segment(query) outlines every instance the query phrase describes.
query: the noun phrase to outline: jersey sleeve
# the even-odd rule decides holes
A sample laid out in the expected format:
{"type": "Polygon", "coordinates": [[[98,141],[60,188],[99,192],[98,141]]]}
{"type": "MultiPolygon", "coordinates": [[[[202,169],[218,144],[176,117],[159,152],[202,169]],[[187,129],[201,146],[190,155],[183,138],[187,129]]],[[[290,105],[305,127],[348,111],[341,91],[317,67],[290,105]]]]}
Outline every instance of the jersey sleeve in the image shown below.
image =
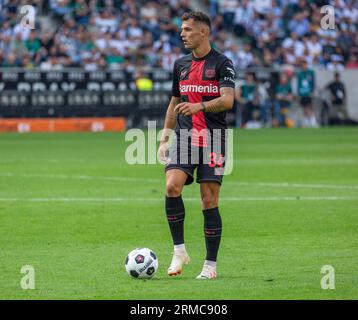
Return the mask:
{"type": "Polygon", "coordinates": [[[231,60],[230,59],[226,59],[221,65],[219,71],[219,86],[220,88],[224,87],[228,87],[235,88],[235,80],[236,76],[234,66],[231,60]]]}
{"type": "Polygon", "coordinates": [[[178,69],[177,62],[174,63],[173,71],[173,75],[172,92],[172,96],[176,97],[180,97],[179,82],[178,69]]]}

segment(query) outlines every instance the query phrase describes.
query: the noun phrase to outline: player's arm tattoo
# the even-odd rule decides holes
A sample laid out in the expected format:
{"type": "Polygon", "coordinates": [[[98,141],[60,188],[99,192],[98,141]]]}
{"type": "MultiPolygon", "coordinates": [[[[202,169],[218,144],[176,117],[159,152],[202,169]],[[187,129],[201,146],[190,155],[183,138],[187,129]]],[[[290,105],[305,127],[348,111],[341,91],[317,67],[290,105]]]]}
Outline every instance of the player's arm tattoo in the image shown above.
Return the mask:
{"type": "Polygon", "coordinates": [[[164,125],[164,127],[160,141],[165,142],[169,140],[169,138],[170,134],[175,127],[176,123],[177,115],[175,111],[174,110],[175,106],[179,104],[180,103],[180,99],[181,98],[172,96],[166,114],[164,125]]]}
{"type": "Polygon", "coordinates": [[[228,87],[224,87],[220,89],[220,97],[203,103],[205,107],[204,112],[208,112],[215,113],[219,112],[226,111],[232,108],[234,100],[235,92],[234,88],[228,87]]]}

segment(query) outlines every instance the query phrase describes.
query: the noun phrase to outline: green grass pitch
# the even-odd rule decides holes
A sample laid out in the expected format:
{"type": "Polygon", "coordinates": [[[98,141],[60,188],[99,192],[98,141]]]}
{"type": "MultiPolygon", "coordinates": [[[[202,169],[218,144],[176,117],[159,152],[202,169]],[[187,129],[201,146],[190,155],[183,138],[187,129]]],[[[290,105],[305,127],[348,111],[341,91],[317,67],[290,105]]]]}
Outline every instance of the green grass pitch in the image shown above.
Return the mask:
{"type": "Polygon", "coordinates": [[[185,187],[183,195],[186,207],[186,245],[192,260],[180,277],[170,278],[165,273],[171,259],[172,245],[164,211],[164,173],[162,165],[127,165],[124,158],[125,148],[130,144],[124,140],[124,133],[72,134],[0,134],[0,299],[358,299],[358,130],[354,128],[331,128],[317,130],[277,129],[254,131],[235,130],[234,172],[224,178],[220,206],[223,222],[223,235],[218,264],[218,279],[211,281],[199,281],[194,278],[200,271],[205,254],[205,245],[203,235],[203,218],[200,205],[198,183],[185,187]],[[159,270],[153,279],[147,281],[132,279],[125,272],[124,261],[128,252],[135,248],[144,246],[153,249],[159,258],[159,270]],[[321,268],[325,265],[332,265],[335,271],[335,289],[323,290],[321,286],[321,268]],[[20,285],[23,275],[20,271],[25,264],[35,268],[35,290],[23,290],[20,285]]]}

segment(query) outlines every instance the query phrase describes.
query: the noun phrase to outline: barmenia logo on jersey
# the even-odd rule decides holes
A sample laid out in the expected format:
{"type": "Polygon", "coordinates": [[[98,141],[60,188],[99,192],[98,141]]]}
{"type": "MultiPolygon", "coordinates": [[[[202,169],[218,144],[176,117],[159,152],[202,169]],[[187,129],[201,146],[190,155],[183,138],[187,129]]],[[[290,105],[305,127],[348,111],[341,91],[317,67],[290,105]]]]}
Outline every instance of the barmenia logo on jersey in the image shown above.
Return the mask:
{"type": "Polygon", "coordinates": [[[190,93],[218,93],[219,91],[219,89],[217,85],[210,84],[208,85],[180,85],[180,90],[181,94],[190,93]]]}

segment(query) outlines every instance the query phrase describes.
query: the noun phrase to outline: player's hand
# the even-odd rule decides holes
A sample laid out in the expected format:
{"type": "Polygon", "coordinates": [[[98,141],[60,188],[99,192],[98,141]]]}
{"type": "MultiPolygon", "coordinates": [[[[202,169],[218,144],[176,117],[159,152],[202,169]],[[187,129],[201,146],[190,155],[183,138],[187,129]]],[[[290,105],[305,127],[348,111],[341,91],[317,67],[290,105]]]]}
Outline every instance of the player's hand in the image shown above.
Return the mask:
{"type": "Polygon", "coordinates": [[[201,111],[202,107],[201,107],[200,103],[196,103],[182,102],[183,103],[179,103],[175,108],[174,111],[185,116],[189,116],[195,114],[200,111],[201,111]]]}
{"type": "Polygon", "coordinates": [[[162,164],[168,164],[170,162],[170,158],[168,158],[168,151],[169,149],[168,142],[161,142],[159,147],[158,150],[158,155],[159,159],[162,164]]]}

